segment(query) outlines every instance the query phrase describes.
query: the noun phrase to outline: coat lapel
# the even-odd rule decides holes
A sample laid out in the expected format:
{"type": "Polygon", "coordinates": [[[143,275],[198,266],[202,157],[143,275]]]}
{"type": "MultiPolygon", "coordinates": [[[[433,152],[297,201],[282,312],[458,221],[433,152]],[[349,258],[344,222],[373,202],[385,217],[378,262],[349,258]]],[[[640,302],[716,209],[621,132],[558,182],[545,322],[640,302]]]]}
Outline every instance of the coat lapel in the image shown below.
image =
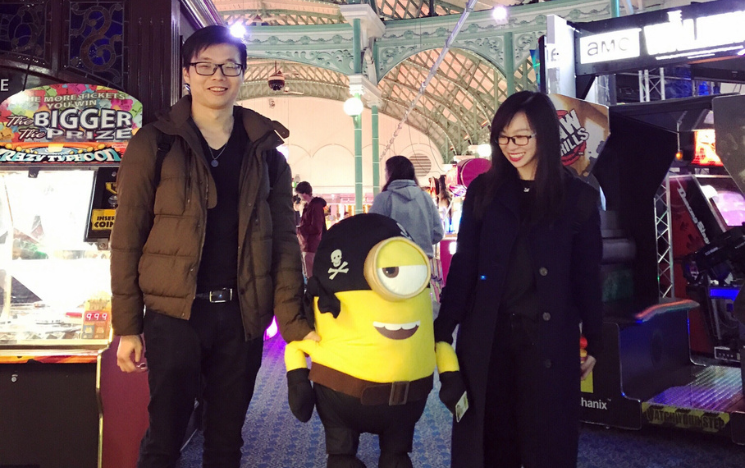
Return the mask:
{"type": "Polygon", "coordinates": [[[520,212],[518,191],[520,187],[518,180],[511,178],[505,178],[497,188],[495,196],[495,202],[500,203],[505,206],[515,219],[519,222],[520,216],[520,212]]]}

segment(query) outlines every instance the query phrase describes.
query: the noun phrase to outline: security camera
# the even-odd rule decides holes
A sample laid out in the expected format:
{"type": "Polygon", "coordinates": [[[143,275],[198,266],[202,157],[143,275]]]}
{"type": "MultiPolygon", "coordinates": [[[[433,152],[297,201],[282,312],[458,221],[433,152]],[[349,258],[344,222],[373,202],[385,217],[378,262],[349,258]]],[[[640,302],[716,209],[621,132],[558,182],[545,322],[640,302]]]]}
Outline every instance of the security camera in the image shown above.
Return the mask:
{"type": "Polygon", "coordinates": [[[271,89],[275,91],[279,91],[283,89],[285,85],[285,79],[281,71],[277,70],[273,74],[269,76],[268,80],[268,84],[271,89]]]}

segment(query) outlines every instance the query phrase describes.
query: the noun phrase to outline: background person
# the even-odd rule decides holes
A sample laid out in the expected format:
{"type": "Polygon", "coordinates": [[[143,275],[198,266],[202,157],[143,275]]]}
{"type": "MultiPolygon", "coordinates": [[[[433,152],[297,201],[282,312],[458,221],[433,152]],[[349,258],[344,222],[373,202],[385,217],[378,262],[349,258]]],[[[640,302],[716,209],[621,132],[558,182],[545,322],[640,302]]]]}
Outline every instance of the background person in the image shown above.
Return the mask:
{"type": "Polygon", "coordinates": [[[513,468],[568,468],[576,466],[579,434],[580,380],[590,373],[601,348],[602,308],[600,276],[602,249],[597,191],[562,168],[560,157],[560,136],[556,110],[547,96],[531,92],[519,92],[509,97],[498,109],[491,125],[492,167],[470,184],[464,203],[457,247],[441,298],[441,309],[435,324],[435,341],[452,342],[453,330],[460,323],[456,349],[469,393],[470,409],[453,425],[452,468],[508,467],[513,468]],[[586,361],[581,365],[579,356],[580,324],[588,343],[586,361]]]}
{"type": "Polygon", "coordinates": [[[404,227],[414,240],[431,259],[434,253],[433,246],[443,238],[444,232],[437,208],[429,195],[418,186],[414,167],[411,161],[403,156],[393,156],[386,161],[385,166],[386,183],[379,194],[375,198],[369,212],[381,214],[392,218],[404,227]]]}
{"type": "Polygon", "coordinates": [[[441,218],[445,224],[447,233],[451,231],[452,219],[452,194],[448,188],[445,175],[441,175],[437,180],[438,190],[437,196],[438,204],[438,208],[441,218]]]}
{"type": "Polygon", "coordinates": [[[303,272],[306,278],[312,277],[314,257],[322,236],[326,230],[326,226],[324,209],[327,203],[323,198],[313,196],[311,183],[303,181],[296,186],[295,191],[305,204],[302,213],[301,219],[297,229],[297,235],[300,242],[302,257],[303,272]]]}

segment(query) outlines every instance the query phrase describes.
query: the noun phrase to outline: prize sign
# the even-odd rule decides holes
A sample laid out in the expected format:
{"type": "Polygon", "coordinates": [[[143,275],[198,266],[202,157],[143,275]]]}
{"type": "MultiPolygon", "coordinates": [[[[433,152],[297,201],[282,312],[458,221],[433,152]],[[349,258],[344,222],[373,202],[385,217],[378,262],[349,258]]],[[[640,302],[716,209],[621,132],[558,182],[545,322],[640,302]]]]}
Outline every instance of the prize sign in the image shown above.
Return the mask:
{"type": "Polygon", "coordinates": [[[116,164],[120,162],[127,142],[142,125],[142,104],[126,93],[102,86],[83,84],[56,84],[31,89],[15,94],[0,104],[0,164],[38,165],[43,164],[116,164]]]}
{"type": "Polygon", "coordinates": [[[549,96],[557,110],[557,114],[559,118],[561,145],[562,164],[570,169],[577,175],[584,178],[589,176],[592,169],[610,134],[608,107],[557,94],[550,94],[549,96]]]}

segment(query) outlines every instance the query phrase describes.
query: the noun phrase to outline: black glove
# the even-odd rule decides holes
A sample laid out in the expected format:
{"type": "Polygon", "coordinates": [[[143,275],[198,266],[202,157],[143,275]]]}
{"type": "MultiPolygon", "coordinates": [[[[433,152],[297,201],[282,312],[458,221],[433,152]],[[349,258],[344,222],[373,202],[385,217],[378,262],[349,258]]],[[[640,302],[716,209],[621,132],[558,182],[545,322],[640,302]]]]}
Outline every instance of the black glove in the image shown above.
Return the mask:
{"type": "Polygon", "coordinates": [[[441,383],[441,388],[439,394],[440,399],[451,412],[455,415],[455,411],[456,405],[466,390],[465,384],[460,371],[453,371],[449,372],[440,373],[439,376],[441,383]]]}
{"type": "Polygon", "coordinates": [[[309,369],[300,368],[287,372],[289,406],[294,416],[301,422],[307,422],[311,418],[315,402],[315,395],[309,377],[309,369]]]}

